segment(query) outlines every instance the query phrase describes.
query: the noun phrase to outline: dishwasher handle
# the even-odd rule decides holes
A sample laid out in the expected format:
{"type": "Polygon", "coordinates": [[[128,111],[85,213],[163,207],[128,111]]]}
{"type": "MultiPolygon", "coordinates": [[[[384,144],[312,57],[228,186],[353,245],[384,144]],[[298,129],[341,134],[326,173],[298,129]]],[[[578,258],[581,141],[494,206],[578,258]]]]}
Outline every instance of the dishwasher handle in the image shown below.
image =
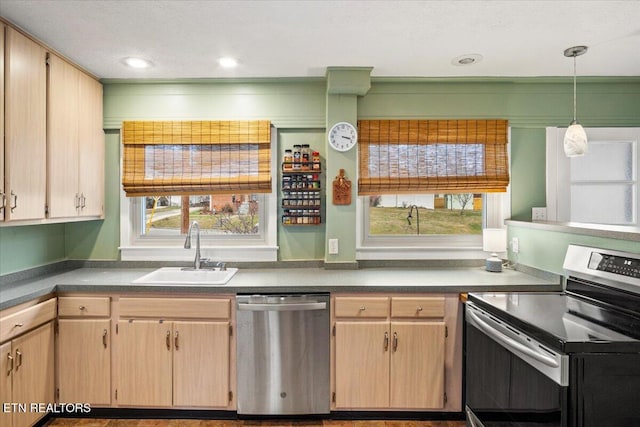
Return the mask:
{"type": "Polygon", "coordinates": [[[311,302],[309,303],[238,303],[238,310],[243,311],[276,311],[280,312],[285,311],[302,311],[323,310],[327,308],[327,302],[311,302]]]}

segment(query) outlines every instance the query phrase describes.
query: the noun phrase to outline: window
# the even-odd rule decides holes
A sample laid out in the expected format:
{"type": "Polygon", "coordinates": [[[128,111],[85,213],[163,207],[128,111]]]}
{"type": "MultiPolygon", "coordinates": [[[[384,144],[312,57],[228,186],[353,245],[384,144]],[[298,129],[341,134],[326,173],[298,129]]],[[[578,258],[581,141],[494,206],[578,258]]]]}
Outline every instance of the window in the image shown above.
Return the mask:
{"type": "Polygon", "coordinates": [[[640,198],[638,165],[640,161],[639,146],[640,128],[585,128],[588,139],[588,151],[584,156],[568,158],[564,155],[562,144],[566,128],[547,128],[547,219],[552,221],[588,223],[606,225],[620,225],[635,226],[639,224],[638,213],[640,206],[640,198]]]}
{"type": "Polygon", "coordinates": [[[360,221],[358,259],[427,258],[477,258],[486,256],[482,251],[482,230],[485,226],[501,227],[509,212],[507,191],[509,179],[508,148],[508,126],[505,120],[377,120],[359,122],[360,131],[359,152],[359,197],[358,206],[360,221]]]}
{"type": "Polygon", "coordinates": [[[192,260],[193,252],[182,248],[190,221],[198,221],[201,229],[202,256],[223,261],[273,261],[277,259],[276,234],[276,199],[271,176],[273,166],[271,141],[273,132],[268,121],[231,122],[124,122],[123,127],[123,191],[121,199],[121,251],[123,260],[192,260]]]}

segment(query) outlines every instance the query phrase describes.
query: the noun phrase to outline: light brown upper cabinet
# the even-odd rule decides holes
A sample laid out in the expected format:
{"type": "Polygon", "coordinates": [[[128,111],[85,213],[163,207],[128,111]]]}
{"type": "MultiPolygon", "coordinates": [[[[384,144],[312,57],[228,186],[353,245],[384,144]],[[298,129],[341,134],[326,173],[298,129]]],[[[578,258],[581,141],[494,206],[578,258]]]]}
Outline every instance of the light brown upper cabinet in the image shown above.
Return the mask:
{"type": "Polygon", "coordinates": [[[102,85],[94,79],[56,55],[50,54],[48,62],[48,97],[47,142],[48,146],[47,175],[48,218],[94,217],[99,218],[103,216],[104,185],[104,134],[102,128],[102,85]]]}
{"type": "Polygon", "coordinates": [[[7,27],[5,31],[5,39],[4,114],[5,141],[4,154],[4,189],[6,200],[6,206],[4,210],[4,221],[44,219],[45,215],[46,191],[46,50],[41,46],[12,28],[7,27]]]}
{"type": "Polygon", "coordinates": [[[0,101],[1,99],[0,106],[0,221],[4,221],[4,214],[6,203],[6,197],[4,183],[4,145],[5,147],[4,138],[5,134],[4,125],[4,87],[5,83],[4,70],[5,42],[5,36],[6,26],[0,22],[0,101]]]}

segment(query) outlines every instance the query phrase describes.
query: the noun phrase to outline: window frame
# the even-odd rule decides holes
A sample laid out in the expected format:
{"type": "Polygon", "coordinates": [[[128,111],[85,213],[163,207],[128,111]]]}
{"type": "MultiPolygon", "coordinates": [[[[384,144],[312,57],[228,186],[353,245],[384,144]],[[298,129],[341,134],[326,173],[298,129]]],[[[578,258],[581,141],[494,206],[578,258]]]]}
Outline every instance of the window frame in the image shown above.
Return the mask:
{"type": "MultiPolygon", "coordinates": [[[[571,186],[570,167],[571,159],[564,154],[563,145],[563,139],[567,127],[546,127],[546,168],[547,172],[546,191],[546,201],[547,221],[562,222],[571,222],[571,186]]],[[[585,128],[588,140],[602,140],[614,143],[635,141],[635,167],[633,172],[635,184],[635,224],[622,224],[622,226],[637,226],[640,222],[640,127],[626,127],[612,128],[585,128]]],[[[621,224],[591,223],[599,228],[606,227],[617,227],[621,224]]]]}
{"type": "MultiPolygon", "coordinates": [[[[407,236],[372,236],[368,234],[369,226],[369,196],[358,196],[356,200],[356,215],[357,219],[356,234],[356,260],[475,260],[486,259],[487,253],[482,250],[482,235],[441,235],[407,236]]],[[[508,184],[504,193],[483,193],[483,228],[505,228],[504,222],[511,217],[511,184],[508,184]]],[[[511,159],[511,126],[507,130],[507,154],[511,159]]],[[[511,176],[511,162],[508,162],[509,176],[511,176]]]]}
{"type": "MultiPolygon", "coordinates": [[[[260,221],[261,227],[258,235],[248,235],[208,236],[204,233],[201,237],[201,256],[219,261],[230,262],[256,262],[277,261],[278,252],[277,239],[277,180],[271,179],[271,193],[255,193],[260,200],[260,221]]],[[[188,250],[183,247],[185,235],[178,235],[174,237],[160,236],[142,236],[140,231],[143,224],[141,212],[141,197],[127,197],[120,185],[120,245],[121,261],[193,261],[194,249],[188,250]]],[[[277,157],[276,144],[271,144],[271,170],[275,172],[277,157]]],[[[277,129],[272,125],[271,130],[272,142],[277,140],[277,129]]],[[[121,174],[122,172],[122,149],[120,156],[121,174]]],[[[122,148],[122,131],[120,136],[122,148]]]]}

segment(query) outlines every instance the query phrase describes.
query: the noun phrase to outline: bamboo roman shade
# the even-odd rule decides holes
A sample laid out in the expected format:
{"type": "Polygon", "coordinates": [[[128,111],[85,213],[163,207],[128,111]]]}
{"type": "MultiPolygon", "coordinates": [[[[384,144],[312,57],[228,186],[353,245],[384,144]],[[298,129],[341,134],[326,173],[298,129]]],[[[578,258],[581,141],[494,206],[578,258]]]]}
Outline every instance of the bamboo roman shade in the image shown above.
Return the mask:
{"type": "Polygon", "coordinates": [[[165,194],[187,195],[192,194],[214,194],[243,192],[264,193],[271,192],[271,133],[269,121],[124,121],[123,126],[123,172],[122,183],[127,196],[139,196],[165,194]]]}
{"type": "Polygon", "coordinates": [[[508,134],[508,120],[362,120],[358,122],[359,132],[359,173],[358,194],[363,195],[414,193],[453,193],[504,192],[509,182],[509,163],[507,150],[508,134]]]}

